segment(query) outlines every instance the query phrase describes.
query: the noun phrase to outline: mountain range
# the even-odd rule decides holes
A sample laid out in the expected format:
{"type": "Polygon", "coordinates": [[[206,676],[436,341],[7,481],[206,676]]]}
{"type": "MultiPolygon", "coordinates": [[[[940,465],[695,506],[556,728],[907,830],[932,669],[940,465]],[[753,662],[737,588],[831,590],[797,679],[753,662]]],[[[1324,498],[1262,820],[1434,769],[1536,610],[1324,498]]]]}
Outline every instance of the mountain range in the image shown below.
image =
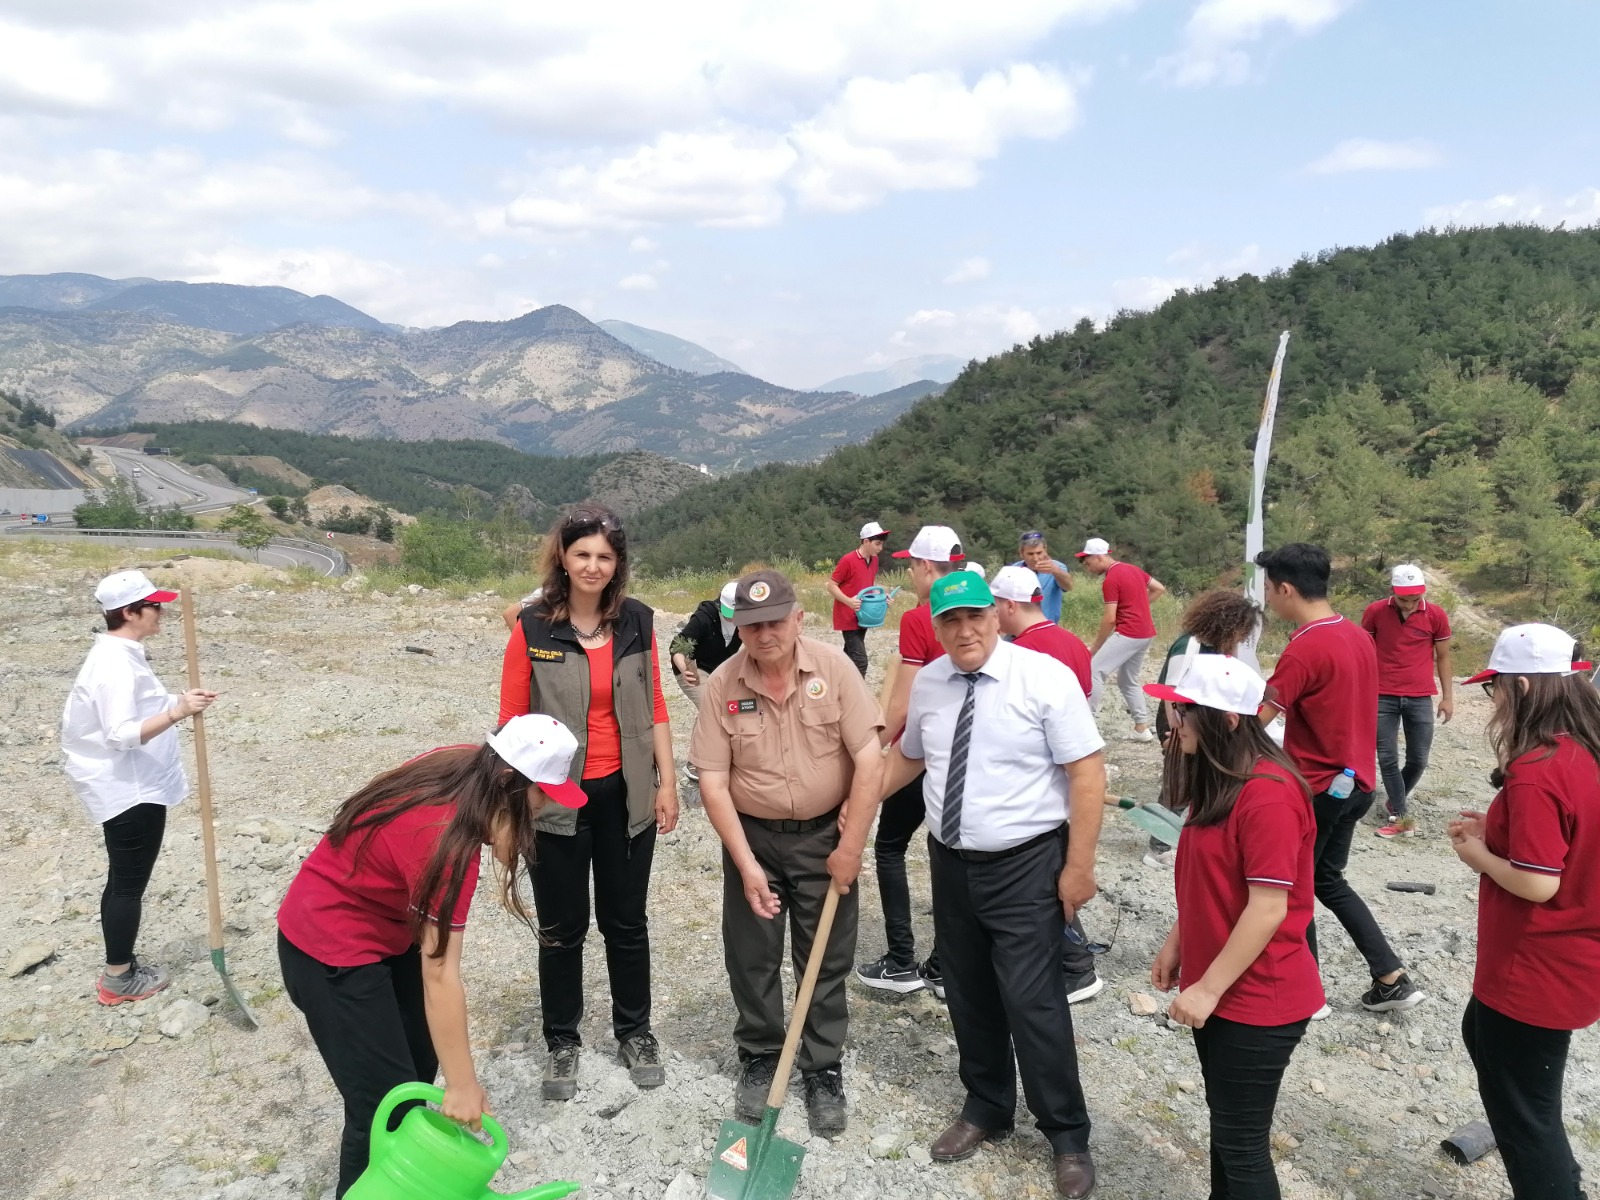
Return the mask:
{"type": "Polygon", "coordinates": [[[617,320],[601,320],[597,324],[610,335],[662,364],[699,375],[726,373],[749,374],[740,366],[697,344],[669,334],[617,320]]]}
{"type": "MultiPolygon", "coordinates": [[[[565,306],[553,305],[501,322],[464,321],[438,330],[390,327],[331,297],[309,297],[289,289],[105,279],[90,275],[0,276],[0,380],[0,385],[36,399],[76,429],[109,429],[135,422],[230,421],[312,432],[401,439],[484,438],[538,453],[605,453],[641,448],[725,470],[778,460],[807,461],[868,436],[916,400],[916,388],[865,401],[848,391],[808,392],[781,387],[731,369],[699,374],[664,364],[565,306]]],[[[630,326],[667,354],[703,354],[702,368],[724,361],[683,340],[630,326]]]]}
{"type": "Polygon", "coordinates": [[[827,381],[813,390],[821,392],[846,391],[865,396],[875,396],[921,381],[927,381],[936,384],[946,384],[954,380],[967,365],[967,360],[950,355],[925,355],[898,360],[880,369],[843,376],[827,381]]]}

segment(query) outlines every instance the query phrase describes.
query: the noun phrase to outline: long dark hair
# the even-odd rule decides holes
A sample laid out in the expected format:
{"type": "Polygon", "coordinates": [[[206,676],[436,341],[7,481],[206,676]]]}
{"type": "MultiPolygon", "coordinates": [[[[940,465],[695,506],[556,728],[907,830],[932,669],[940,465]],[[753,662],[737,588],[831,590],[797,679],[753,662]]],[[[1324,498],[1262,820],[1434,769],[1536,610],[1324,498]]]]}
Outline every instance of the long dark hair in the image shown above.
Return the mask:
{"type": "Polygon", "coordinates": [[[1566,735],[1579,744],[1600,764],[1600,695],[1584,672],[1566,676],[1543,673],[1523,676],[1502,674],[1496,677],[1496,704],[1488,725],[1489,738],[1501,770],[1525,756],[1543,749],[1542,759],[1555,754],[1558,736],[1566,735]]]}
{"type": "Polygon", "coordinates": [[[574,542],[598,533],[604,535],[617,560],[615,573],[603,591],[600,600],[600,616],[605,621],[614,621],[620,613],[629,580],[629,566],[626,534],[618,517],[610,510],[600,505],[582,504],[556,522],[544,542],[540,565],[543,580],[541,597],[534,605],[535,614],[554,623],[561,623],[570,619],[570,590],[568,576],[562,561],[564,553],[574,542]]]}
{"type": "Polygon", "coordinates": [[[1196,826],[1213,825],[1226,821],[1246,783],[1253,779],[1270,777],[1256,769],[1264,761],[1280,767],[1301,788],[1309,802],[1312,792],[1283,749],[1267,735],[1257,718],[1240,715],[1236,728],[1229,728],[1227,712],[1201,705],[1181,705],[1184,724],[1194,730],[1199,740],[1195,754],[1184,754],[1177,729],[1169,740],[1167,768],[1163,777],[1161,803],[1174,811],[1189,810],[1188,823],[1196,826]]]}
{"type": "MultiPolygon", "coordinates": [[[[424,806],[456,805],[455,813],[445,827],[411,900],[410,919],[412,931],[420,944],[426,924],[436,923],[438,940],[432,957],[443,957],[451,934],[450,921],[460,897],[466,872],[492,834],[497,817],[508,817],[518,857],[531,877],[535,856],[535,823],[527,796],[530,781],[499,757],[489,745],[448,747],[425,754],[377,776],[343,803],[326,835],[336,848],[353,835],[365,835],[355,854],[358,860],[366,851],[371,833],[403,813],[424,806]]],[[[532,930],[534,921],[518,887],[516,867],[503,868],[496,859],[501,904],[532,930]]]]}

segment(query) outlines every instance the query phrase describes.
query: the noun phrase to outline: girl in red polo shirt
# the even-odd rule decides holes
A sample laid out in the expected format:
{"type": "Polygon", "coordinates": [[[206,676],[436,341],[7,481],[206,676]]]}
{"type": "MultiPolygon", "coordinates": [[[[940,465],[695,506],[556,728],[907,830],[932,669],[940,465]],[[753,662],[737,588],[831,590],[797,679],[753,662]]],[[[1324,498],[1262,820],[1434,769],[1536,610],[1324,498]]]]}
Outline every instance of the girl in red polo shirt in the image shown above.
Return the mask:
{"type": "Polygon", "coordinates": [[[547,798],[569,808],[583,805],[586,795],[566,774],[578,742],[562,724],[545,715],[526,715],[508,722],[482,746],[453,746],[429,752],[377,777],[343,804],[328,832],[302,864],[279,910],[279,957],[287,993],[306,1018],[313,1039],[345,1103],[337,1196],[343,1196],[368,1165],[371,1124],[380,1101],[394,1086],[411,1081],[430,1082],[444,1068],[444,1114],[477,1129],[488,1100],[474,1073],[460,965],[463,929],[479,873],[480,849],[489,844],[499,865],[500,900],[511,913],[533,926],[516,883],[519,861],[533,874],[536,816],[547,798]]]}
{"type": "Polygon", "coordinates": [[[1467,810],[1448,826],[1454,849],[1463,862],[1480,874],[1478,953],[1472,993],[1463,1016],[1463,1039],[1477,1071],[1480,1095],[1516,1200],[1579,1200],[1581,1174],[1564,1129],[1562,1115],[1563,1076],[1572,1032],[1600,1020],[1600,875],[1593,869],[1600,858],[1600,695],[1586,676],[1574,640],[1550,625],[1532,624],[1508,628],[1498,639],[1487,670],[1465,681],[1482,683],[1494,702],[1488,731],[1500,765],[1491,780],[1500,787],[1486,814],[1467,810]]]}
{"type": "Polygon", "coordinates": [[[1232,1200],[1278,1200],[1280,1193],[1270,1153],[1271,1124],[1283,1073],[1312,1016],[1325,1003],[1318,968],[1305,937],[1313,906],[1312,870],[1315,823],[1309,787],[1256,719],[1266,684],[1249,667],[1229,655],[1198,656],[1175,684],[1146,684],[1146,693],[1173,704],[1180,756],[1163,783],[1163,804],[1188,813],[1175,861],[1177,918],[1150,971],[1159,990],[1181,989],[1168,1010],[1172,1019],[1193,1029],[1211,1116],[1211,1197],[1232,1200]]]}

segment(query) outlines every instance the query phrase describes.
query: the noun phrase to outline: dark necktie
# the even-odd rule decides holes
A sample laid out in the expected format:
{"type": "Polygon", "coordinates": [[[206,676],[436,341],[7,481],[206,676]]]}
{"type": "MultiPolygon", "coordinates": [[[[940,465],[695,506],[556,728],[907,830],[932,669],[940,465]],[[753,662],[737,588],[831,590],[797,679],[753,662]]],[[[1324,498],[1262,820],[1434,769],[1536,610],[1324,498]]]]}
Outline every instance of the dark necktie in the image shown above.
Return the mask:
{"type": "Polygon", "coordinates": [[[958,848],[960,843],[961,814],[975,703],[975,687],[980,675],[976,673],[961,673],[967,685],[965,694],[956,724],[946,782],[941,821],[941,840],[948,848],[958,848]]]}

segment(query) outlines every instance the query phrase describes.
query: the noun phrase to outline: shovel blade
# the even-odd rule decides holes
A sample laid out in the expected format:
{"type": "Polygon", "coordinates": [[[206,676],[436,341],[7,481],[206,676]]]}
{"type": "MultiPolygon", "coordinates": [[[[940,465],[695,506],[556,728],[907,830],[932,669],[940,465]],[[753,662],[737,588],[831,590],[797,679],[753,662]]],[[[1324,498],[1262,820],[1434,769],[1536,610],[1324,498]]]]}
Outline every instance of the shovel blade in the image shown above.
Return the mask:
{"type": "Polygon", "coordinates": [[[1130,822],[1162,843],[1170,847],[1178,844],[1181,827],[1160,815],[1155,810],[1141,805],[1122,810],[1130,822]]]}
{"type": "Polygon", "coordinates": [[[796,1186],[805,1152],[804,1146],[776,1136],[775,1128],[780,1110],[768,1107],[759,1127],[728,1119],[722,1123],[706,1185],[706,1195],[713,1200],[789,1200],[796,1186]]]}
{"type": "Polygon", "coordinates": [[[219,948],[211,950],[211,958],[213,965],[223,982],[227,993],[247,1024],[252,1029],[259,1029],[259,1022],[248,1006],[228,972],[226,966],[224,949],[219,948]]]}

